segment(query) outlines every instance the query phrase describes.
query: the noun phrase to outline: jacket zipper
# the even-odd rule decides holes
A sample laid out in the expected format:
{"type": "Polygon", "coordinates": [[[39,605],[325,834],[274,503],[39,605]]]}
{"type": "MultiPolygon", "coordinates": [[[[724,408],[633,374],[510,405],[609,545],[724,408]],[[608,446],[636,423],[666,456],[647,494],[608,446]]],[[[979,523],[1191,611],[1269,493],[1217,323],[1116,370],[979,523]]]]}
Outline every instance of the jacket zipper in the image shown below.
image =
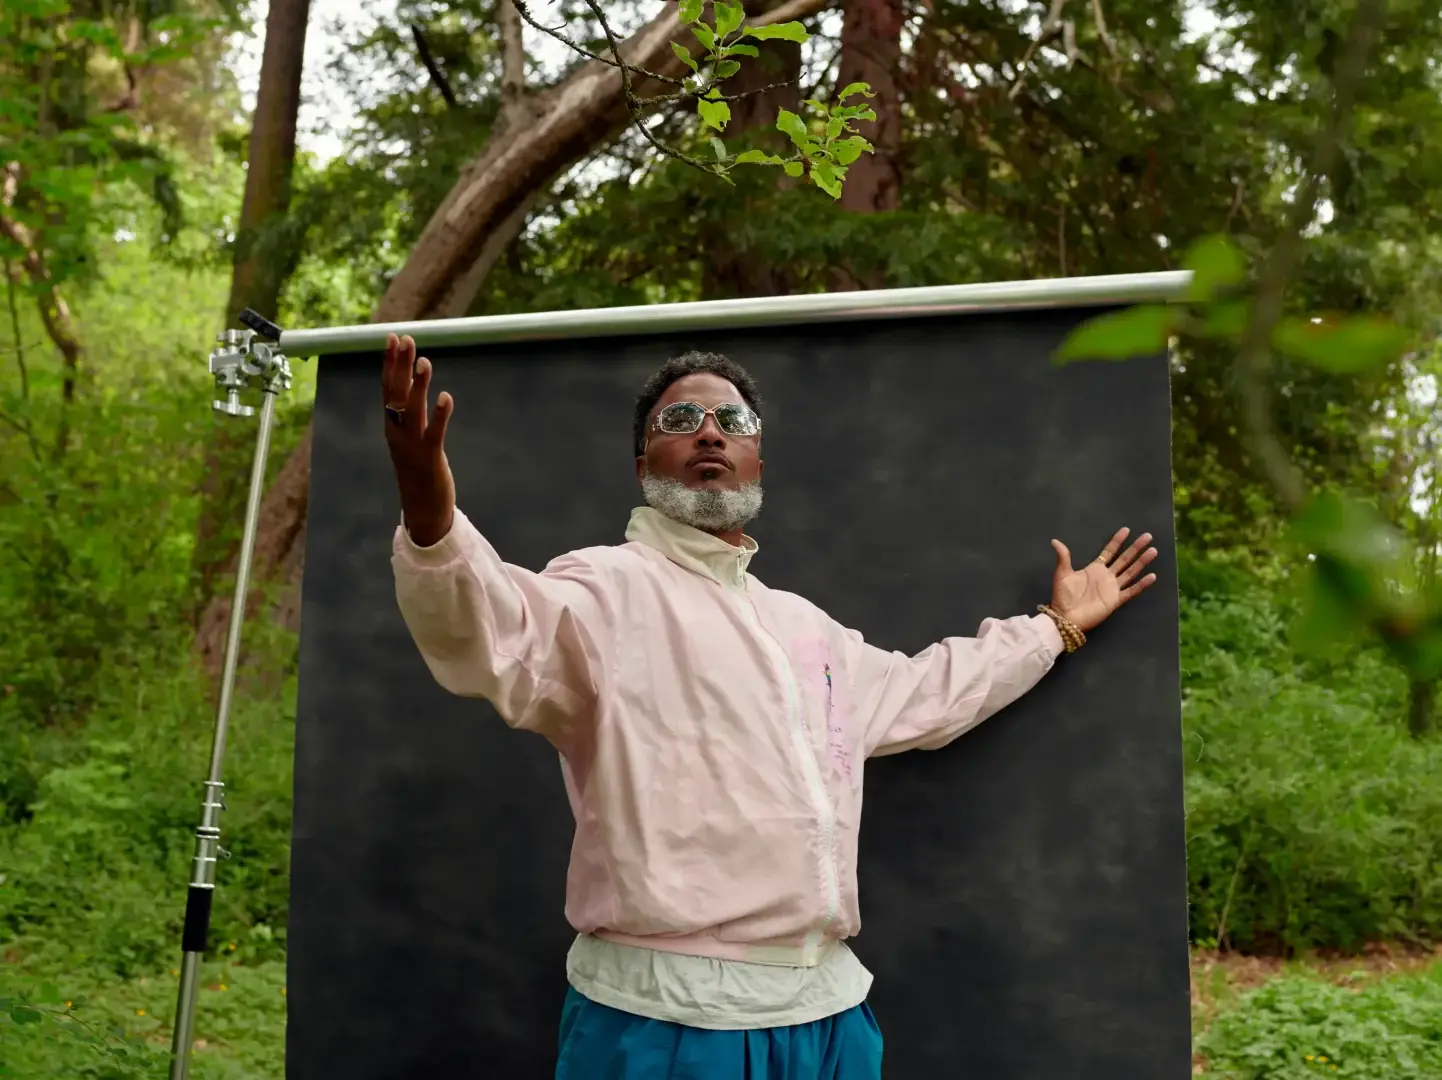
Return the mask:
{"type": "Polygon", "coordinates": [[[765,640],[770,643],[782,671],[788,722],[815,807],[821,819],[824,853],[826,900],[827,906],[821,922],[814,935],[819,940],[821,933],[838,917],[840,904],[839,879],[835,854],[835,812],[808,736],[808,730],[801,712],[793,670],[783,648],[762,622],[749,595],[745,597],[746,605],[765,640]]]}

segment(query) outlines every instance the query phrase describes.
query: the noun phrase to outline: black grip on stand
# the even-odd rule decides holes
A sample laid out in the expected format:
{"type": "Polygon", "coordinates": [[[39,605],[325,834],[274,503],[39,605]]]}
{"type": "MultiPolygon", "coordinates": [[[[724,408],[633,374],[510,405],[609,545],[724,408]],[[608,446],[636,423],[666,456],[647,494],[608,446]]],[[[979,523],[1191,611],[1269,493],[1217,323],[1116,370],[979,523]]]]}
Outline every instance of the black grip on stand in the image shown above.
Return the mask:
{"type": "Polygon", "coordinates": [[[202,953],[206,950],[214,889],[191,885],[188,892],[182,940],[182,951],[202,953]]]}
{"type": "Polygon", "coordinates": [[[238,316],[240,322],[260,336],[272,342],[279,342],[282,332],[280,327],[266,319],[252,309],[246,308],[238,316]]]}

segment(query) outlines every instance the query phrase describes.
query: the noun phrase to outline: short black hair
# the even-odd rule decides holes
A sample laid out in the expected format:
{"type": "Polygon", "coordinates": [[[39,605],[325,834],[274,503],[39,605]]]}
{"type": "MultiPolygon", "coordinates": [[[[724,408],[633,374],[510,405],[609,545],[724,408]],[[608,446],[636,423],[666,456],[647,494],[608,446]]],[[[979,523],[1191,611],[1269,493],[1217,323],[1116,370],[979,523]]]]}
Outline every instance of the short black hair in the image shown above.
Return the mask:
{"type": "Polygon", "coordinates": [[[649,418],[652,410],[669,387],[680,378],[695,374],[714,374],[732,383],[742,396],[745,402],[759,417],[762,412],[762,402],[756,381],[740,364],[721,354],[696,351],[690,351],[665,362],[644,384],[636,401],[633,432],[635,456],[643,456],[649,418]]]}

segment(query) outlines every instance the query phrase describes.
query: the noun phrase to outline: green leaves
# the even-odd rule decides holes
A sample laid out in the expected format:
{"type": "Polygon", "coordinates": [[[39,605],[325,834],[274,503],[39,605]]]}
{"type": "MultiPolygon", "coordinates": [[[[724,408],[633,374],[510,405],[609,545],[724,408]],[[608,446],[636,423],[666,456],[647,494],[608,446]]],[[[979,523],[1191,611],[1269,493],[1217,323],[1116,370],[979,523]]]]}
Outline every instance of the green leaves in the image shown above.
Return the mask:
{"type": "Polygon", "coordinates": [[[748,27],[743,30],[742,36],[764,41],[769,40],[783,40],[803,44],[808,41],[810,36],[802,24],[798,22],[790,22],[758,27],[748,27]]]}
{"type": "Polygon", "coordinates": [[[845,171],[843,167],[835,166],[827,161],[820,161],[813,164],[811,170],[811,177],[815,185],[834,199],[838,199],[841,194],[841,182],[844,177],[845,171]]]}
{"type": "Polygon", "coordinates": [[[1095,317],[1083,323],[1067,337],[1053,355],[1054,362],[1061,364],[1082,360],[1122,360],[1141,355],[1153,355],[1164,350],[1178,315],[1167,305],[1142,305],[1095,317]]]}
{"type": "Polygon", "coordinates": [[[1377,316],[1363,315],[1328,321],[1317,319],[1288,318],[1281,321],[1273,333],[1272,344],[1279,351],[1335,374],[1356,374],[1396,360],[1408,349],[1410,335],[1405,329],[1377,316]]]}
{"type": "Polygon", "coordinates": [[[730,119],[730,106],[724,101],[703,98],[698,100],[698,112],[704,125],[723,132],[730,119]]]}
{"type": "Polygon", "coordinates": [[[834,149],[837,159],[842,166],[849,165],[859,158],[862,153],[870,153],[875,148],[866,140],[858,136],[837,140],[834,145],[834,149]]]}
{"type": "Polygon", "coordinates": [[[1318,651],[1369,633],[1377,636],[1395,661],[1417,680],[1442,677],[1442,615],[1437,596],[1430,596],[1418,585],[1416,553],[1407,538],[1369,503],[1331,493],[1315,497],[1292,521],[1290,542],[1309,557],[1309,570],[1304,587],[1304,610],[1294,630],[1296,642],[1302,648],[1318,651]]]}
{"type": "Polygon", "coordinates": [[[715,19],[715,34],[718,39],[723,39],[740,27],[745,15],[743,6],[739,3],[733,3],[726,0],[718,0],[714,5],[715,19]]]}
{"type": "MultiPolygon", "coordinates": [[[[1059,350],[1058,359],[1116,359],[1157,350],[1159,337],[1173,333],[1213,340],[1227,340],[1240,344],[1247,332],[1253,309],[1252,299],[1240,294],[1247,288],[1248,271],[1243,251],[1227,237],[1215,236],[1202,239],[1189,249],[1182,263],[1194,276],[1185,296],[1186,308],[1176,307],[1166,319],[1155,305],[1132,317],[1122,312],[1082,326],[1059,350]]],[[[1275,351],[1334,374],[1357,374],[1400,359],[1411,343],[1409,331],[1375,314],[1334,318],[1284,317],[1272,331],[1271,346],[1275,351]]]]}
{"type": "MultiPolygon", "coordinates": [[[[871,142],[856,134],[854,124],[875,119],[874,111],[864,104],[847,105],[849,99],[875,96],[869,84],[856,81],[846,86],[831,106],[811,99],[804,104],[816,118],[811,122],[788,110],[779,110],[775,127],[789,138],[797,153],[789,159],[765,151],[749,150],[729,159],[719,138],[709,140],[717,164],[680,154],[688,163],[729,181],[729,169],[742,164],[781,166],[790,178],[809,177],[818,189],[838,200],[848,167],[866,153],[875,152],[871,142]]],[[[744,7],[736,0],[717,0],[713,4],[714,25],[703,22],[704,0],[678,0],[679,16],[706,52],[698,59],[680,44],[672,43],[673,53],[694,73],[682,83],[686,92],[695,95],[702,133],[725,132],[732,114],[721,84],[741,71],[740,57],[760,58],[759,48],[736,39],[806,43],[810,35],[799,21],[756,27],[744,26],[744,7]]]]}
{"type": "Polygon", "coordinates": [[[677,42],[672,42],[671,47],[676,56],[694,72],[699,72],[699,66],[697,62],[690,54],[689,50],[677,42]]]}
{"type": "Polygon", "coordinates": [[[1205,303],[1217,298],[1218,294],[1242,285],[1246,276],[1246,265],[1243,255],[1233,242],[1224,236],[1211,236],[1203,239],[1192,247],[1183,261],[1183,266],[1194,274],[1187,299],[1205,303]]]}
{"type": "Polygon", "coordinates": [[[796,114],[783,108],[778,111],[778,117],[776,127],[781,133],[786,134],[799,149],[806,149],[810,141],[805,122],[796,114]]]}
{"type": "Polygon", "coordinates": [[[32,1024],[39,1023],[44,1019],[44,1015],[40,1010],[28,1005],[20,1004],[13,1004],[10,1009],[9,1014],[12,1021],[17,1024],[32,1024]]]}

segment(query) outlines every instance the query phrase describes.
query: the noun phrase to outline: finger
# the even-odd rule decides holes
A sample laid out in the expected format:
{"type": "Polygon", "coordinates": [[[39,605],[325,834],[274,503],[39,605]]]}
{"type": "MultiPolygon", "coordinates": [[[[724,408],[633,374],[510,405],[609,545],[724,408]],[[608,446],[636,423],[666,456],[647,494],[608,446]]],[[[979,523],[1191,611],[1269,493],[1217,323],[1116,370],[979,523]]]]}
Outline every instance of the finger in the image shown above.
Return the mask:
{"type": "Polygon", "coordinates": [[[1095,560],[1106,566],[1114,558],[1129,534],[1129,528],[1123,527],[1116,532],[1095,560]]]}
{"type": "Polygon", "coordinates": [[[410,354],[413,349],[413,342],[408,348],[407,341],[393,334],[388,335],[386,357],[383,369],[383,392],[385,396],[384,405],[395,407],[402,406],[407,399],[411,386],[411,371],[410,354]]]}
{"type": "Polygon", "coordinates": [[[425,442],[434,449],[439,450],[443,448],[445,433],[451,418],[454,413],[454,399],[448,392],[442,391],[438,396],[434,414],[425,430],[425,442]]]}
{"type": "MultiPolygon", "coordinates": [[[[431,381],[432,369],[429,359],[421,358],[414,362],[415,375],[411,383],[409,395],[406,401],[407,428],[418,436],[424,436],[427,425],[428,394],[431,381]]],[[[414,342],[410,348],[414,352],[414,342]]]]}
{"type": "Polygon", "coordinates": [[[1126,551],[1112,565],[1111,569],[1120,577],[1122,571],[1131,566],[1136,561],[1151,542],[1153,538],[1148,532],[1140,535],[1126,551]]]}
{"type": "Polygon", "coordinates": [[[1126,586],[1131,582],[1157,557],[1158,551],[1154,548],[1148,548],[1122,572],[1117,574],[1117,581],[1119,586],[1126,586]]]}
{"type": "Polygon", "coordinates": [[[1157,578],[1156,574],[1149,574],[1121,592],[1119,603],[1124,603],[1132,599],[1156,582],[1157,578]]]}
{"type": "Polygon", "coordinates": [[[1052,539],[1051,544],[1058,557],[1057,574],[1071,573],[1073,569],[1069,550],[1065,544],[1057,539],[1052,539]]]}

